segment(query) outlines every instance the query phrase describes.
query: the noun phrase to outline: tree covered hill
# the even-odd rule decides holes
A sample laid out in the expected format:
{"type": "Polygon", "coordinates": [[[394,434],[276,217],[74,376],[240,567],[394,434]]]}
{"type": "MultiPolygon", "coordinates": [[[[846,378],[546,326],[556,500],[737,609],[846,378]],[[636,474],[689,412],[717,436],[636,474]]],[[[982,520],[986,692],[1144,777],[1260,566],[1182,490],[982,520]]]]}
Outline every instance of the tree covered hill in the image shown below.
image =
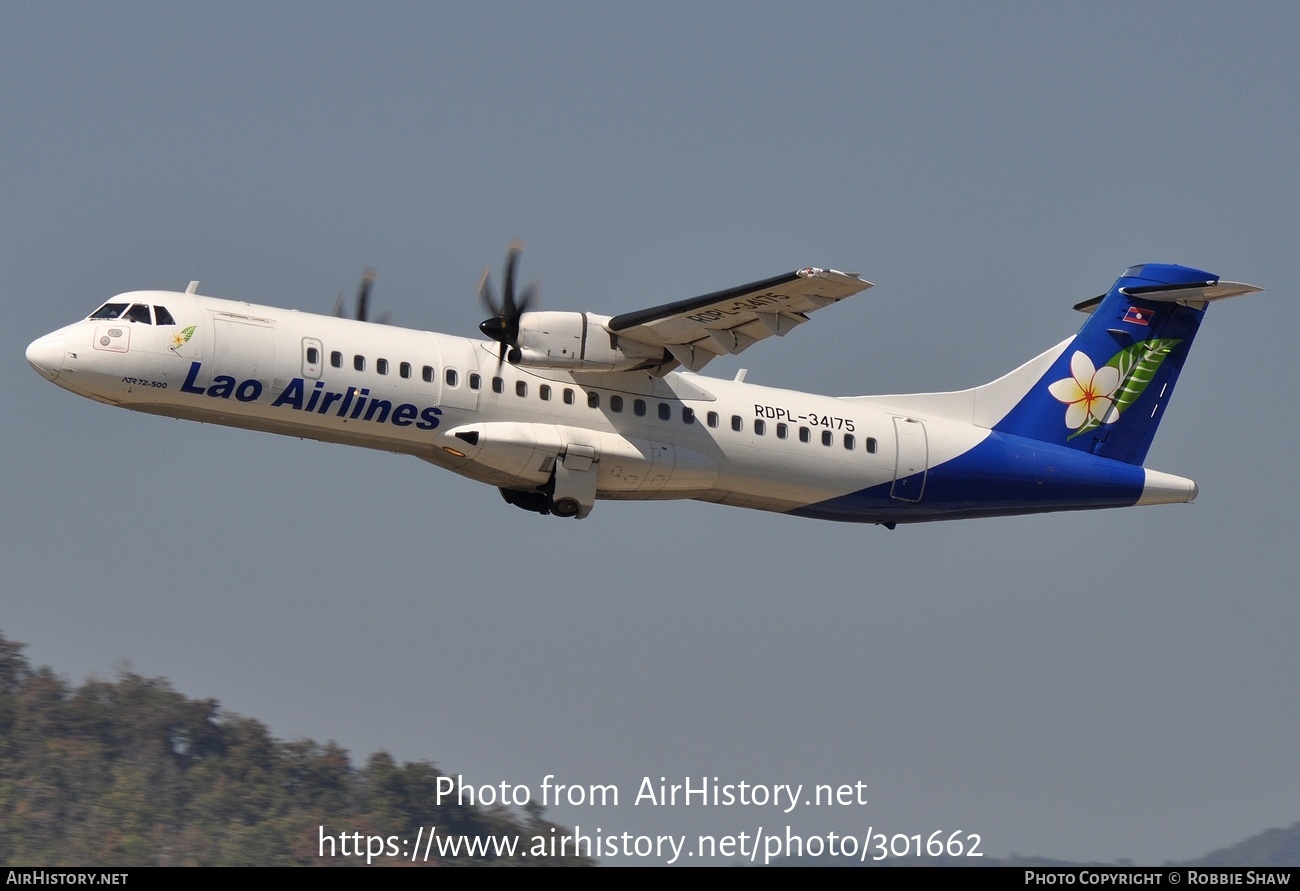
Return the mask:
{"type": "MultiPolygon", "coordinates": [[[[374,863],[410,864],[409,844],[435,826],[442,838],[517,839],[524,852],[531,836],[565,835],[567,831],[543,820],[539,808],[521,814],[507,809],[435,804],[438,770],[428,762],[398,764],[386,753],[373,754],[361,768],[353,766],[346,751],[331,743],[276,740],[261,722],[222,711],[215,700],[188,700],[165,681],[123,673],[113,682],[90,680],[75,689],[47,668],[33,669],[17,644],[0,635],[0,864],[45,866],[250,865],[364,865],[369,835],[384,838],[383,853],[374,863]],[[321,857],[322,834],[334,837],[323,846],[336,856],[321,857]],[[342,856],[359,848],[362,856],[342,856]]],[[[582,858],[529,859],[518,855],[439,855],[435,849],[429,865],[591,865],[582,858]]]]}
{"type": "Polygon", "coordinates": [[[1248,866],[1261,867],[1283,867],[1300,865],[1300,821],[1286,828],[1271,828],[1231,846],[1213,851],[1197,859],[1184,862],[1176,865],[1192,867],[1248,866]]]}

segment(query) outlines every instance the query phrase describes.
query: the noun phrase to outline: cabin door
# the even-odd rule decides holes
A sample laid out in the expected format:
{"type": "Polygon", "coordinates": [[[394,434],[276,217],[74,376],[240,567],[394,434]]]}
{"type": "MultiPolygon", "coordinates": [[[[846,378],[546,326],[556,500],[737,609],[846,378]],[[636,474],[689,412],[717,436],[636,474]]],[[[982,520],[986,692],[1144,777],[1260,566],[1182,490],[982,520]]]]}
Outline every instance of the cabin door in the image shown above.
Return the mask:
{"type": "Polygon", "coordinates": [[[895,417],[894,422],[896,437],[896,460],[893,486],[891,490],[891,499],[915,503],[921,500],[925,484],[928,466],[928,445],[925,427],[921,421],[915,419],[895,417]]]}

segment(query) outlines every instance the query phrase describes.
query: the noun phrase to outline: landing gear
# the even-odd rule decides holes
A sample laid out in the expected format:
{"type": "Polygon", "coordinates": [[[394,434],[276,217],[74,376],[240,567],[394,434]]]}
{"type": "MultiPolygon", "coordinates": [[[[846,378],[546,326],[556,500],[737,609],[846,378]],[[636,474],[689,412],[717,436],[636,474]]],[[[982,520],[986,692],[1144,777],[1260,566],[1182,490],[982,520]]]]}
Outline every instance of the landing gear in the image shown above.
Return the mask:
{"type": "MultiPolygon", "coordinates": [[[[574,497],[553,498],[551,493],[544,491],[525,491],[500,488],[503,499],[508,503],[525,510],[543,515],[552,515],[563,518],[584,517],[590,512],[589,506],[584,513],[582,504],[574,497]]],[[[550,489],[550,484],[543,489],[550,489]]]]}
{"type": "Polygon", "coordinates": [[[581,505],[573,498],[562,498],[554,501],[551,506],[551,513],[559,517],[574,517],[578,515],[581,509],[581,505]]]}
{"type": "Polygon", "coordinates": [[[584,518],[590,513],[594,505],[597,485],[598,467],[595,459],[596,453],[593,448],[579,445],[569,445],[564,453],[556,462],[551,482],[552,490],[551,512],[558,516],[584,518]]]}
{"type": "Polygon", "coordinates": [[[552,475],[546,484],[530,491],[501,488],[500,492],[506,502],[528,511],[565,518],[585,518],[591,511],[595,501],[598,469],[594,449],[583,446],[570,445],[556,461],[552,475]]]}
{"type": "Polygon", "coordinates": [[[503,499],[508,503],[529,511],[545,515],[550,514],[550,496],[547,492],[512,490],[504,488],[500,488],[503,499]]]}

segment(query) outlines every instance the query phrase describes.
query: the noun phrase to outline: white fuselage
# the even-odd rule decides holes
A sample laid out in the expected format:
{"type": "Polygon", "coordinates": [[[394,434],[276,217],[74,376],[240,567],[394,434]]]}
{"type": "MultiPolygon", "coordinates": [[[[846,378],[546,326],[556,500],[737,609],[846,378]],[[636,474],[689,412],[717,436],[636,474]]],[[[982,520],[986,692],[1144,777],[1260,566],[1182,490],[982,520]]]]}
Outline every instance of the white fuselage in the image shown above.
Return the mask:
{"type": "MultiPolygon", "coordinates": [[[[93,318],[74,323],[31,344],[27,358],[43,375],[69,390],[109,404],[145,412],[409,454],[504,490],[527,491],[556,484],[557,463],[567,469],[559,484],[587,490],[582,517],[595,499],[688,498],[772,511],[792,511],[875,488],[888,513],[832,517],[885,523],[937,518],[907,511],[923,504],[927,471],[971,450],[992,434],[986,427],[864,400],[829,397],[673,372],[660,377],[634,372],[591,373],[531,368],[499,362],[495,343],[176,292],[146,291],[120,295],[115,302],[161,308],[174,324],[93,318]]],[[[1190,500],[1185,480],[1163,498],[1148,479],[1142,500],[1190,500]]],[[[948,514],[1021,513],[1023,509],[972,510],[962,502],[948,514]]]]}

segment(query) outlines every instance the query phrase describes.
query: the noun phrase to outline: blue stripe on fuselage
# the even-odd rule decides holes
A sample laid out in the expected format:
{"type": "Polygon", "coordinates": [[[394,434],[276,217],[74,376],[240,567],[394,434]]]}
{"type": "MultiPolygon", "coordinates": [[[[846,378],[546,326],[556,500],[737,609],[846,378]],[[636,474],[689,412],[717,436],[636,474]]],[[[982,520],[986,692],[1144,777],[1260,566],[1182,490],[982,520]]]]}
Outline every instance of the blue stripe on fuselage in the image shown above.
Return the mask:
{"type": "Polygon", "coordinates": [[[790,511],[794,515],[847,522],[898,523],[1069,510],[1131,506],[1139,500],[1146,480],[1143,468],[1064,447],[995,432],[969,451],[927,471],[921,501],[913,503],[890,498],[893,481],[790,511]]]}

